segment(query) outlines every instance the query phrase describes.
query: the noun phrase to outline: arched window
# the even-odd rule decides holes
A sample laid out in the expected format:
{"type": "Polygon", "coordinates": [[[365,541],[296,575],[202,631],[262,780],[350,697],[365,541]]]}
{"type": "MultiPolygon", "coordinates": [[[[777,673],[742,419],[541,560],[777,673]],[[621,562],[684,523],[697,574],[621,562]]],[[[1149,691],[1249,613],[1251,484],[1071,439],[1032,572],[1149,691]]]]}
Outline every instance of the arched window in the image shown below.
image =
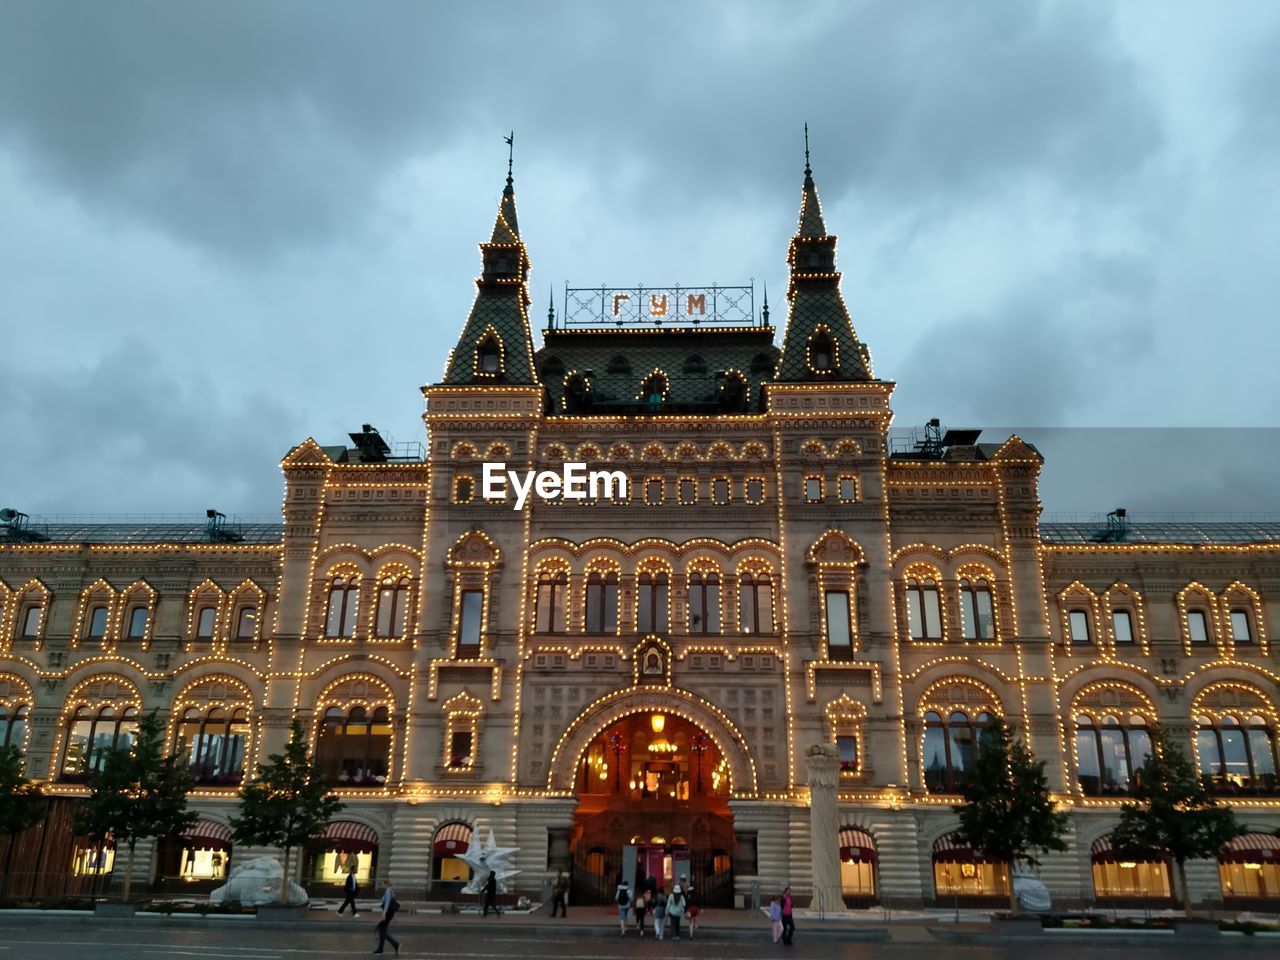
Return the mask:
{"type": "Polygon", "coordinates": [[[352,637],[355,632],[359,602],[358,584],[355,578],[343,576],[336,576],[331,580],[328,593],[328,604],[326,618],[326,637],[352,637]]]}
{"type": "Polygon", "coordinates": [[[912,638],[918,640],[938,640],[942,639],[940,604],[938,585],[932,577],[912,578],[906,580],[908,617],[912,638]]]}
{"type": "Polygon", "coordinates": [[[665,571],[652,572],[646,571],[638,577],[637,604],[637,630],[642,633],[666,632],[669,628],[668,620],[669,610],[668,606],[669,578],[665,571]]]}
{"type": "Polygon", "coordinates": [[[238,611],[236,620],[235,639],[239,641],[251,641],[255,638],[258,620],[258,611],[255,605],[249,604],[241,607],[238,611]]]}
{"type": "Polygon", "coordinates": [[[568,574],[563,570],[548,571],[544,570],[539,573],[536,602],[536,632],[545,633],[563,633],[566,628],[566,605],[568,589],[568,574]]]}
{"type": "Polygon", "coordinates": [[[1122,723],[1119,716],[1107,713],[1099,721],[1087,713],[1076,716],[1076,750],[1080,788],[1085,795],[1094,796],[1128,793],[1137,785],[1141,767],[1151,752],[1151,741],[1145,718],[1133,713],[1122,723]]]}
{"type": "Polygon", "coordinates": [[[1277,786],[1277,760],[1275,731],[1262,715],[1251,715],[1244,724],[1235,716],[1227,714],[1217,718],[1202,714],[1197,716],[1196,750],[1200,775],[1212,777],[1219,792],[1234,793],[1244,791],[1258,793],[1273,793],[1277,786]]]}
{"type": "Polygon", "coordinates": [[[566,369],[564,363],[558,358],[553,356],[546,359],[543,363],[541,369],[541,378],[544,383],[558,383],[563,379],[566,369]]]}
{"type": "Polygon", "coordinates": [[[1133,618],[1129,610],[1121,608],[1112,610],[1112,622],[1114,641],[1117,645],[1133,644],[1134,640],[1133,618]]]}
{"type": "Polygon", "coordinates": [[[470,825],[459,822],[451,822],[441,825],[437,830],[432,843],[432,862],[431,879],[433,883],[451,884],[461,884],[470,879],[471,873],[470,867],[461,857],[469,848],[473,832],[470,825]]]}
{"type": "Polygon", "coordinates": [[[216,608],[212,606],[204,606],[198,610],[196,618],[196,640],[209,641],[213,640],[216,618],[216,608]]]}
{"type": "Polygon", "coordinates": [[[624,355],[615,355],[609,362],[607,368],[607,373],[611,375],[628,375],[632,373],[632,367],[630,362],[624,355]]]}
{"type": "Polygon", "coordinates": [[[695,571],[689,574],[688,599],[688,628],[690,633],[705,634],[718,634],[720,630],[720,609],[721,595],[719,574],[715,571],[695,571]]]}
{"type": "Polygon", "coordinates": [[[477,350],[475,371],[478,376],[494,377],[502,373],[502,350],[498,339],[493,333],[489,333],[481,342],[477,350]]]}
{"type": "Polygon", "coordinates": [[[594,571],[588,575],[586,589],[586,629],[589,634],[612,634],[617,632],[618,604],[618,575],[612,571],[605,573],[594,571]]]}
{"type": "Polygon", "coordinates": [[[25,749],[29,709],[26,704],[19,704],[11,710],[0,704],[0,747],[14,747],[21,751],[25,749]]]}
{"type": "Polygon", "coordinates": [[[242,781],[246,746],[249,733],[248,713],[243,707],[237,707],[228,711],[220,707],[212,707],[205,711],[190,707],[185,711],[179,726],[175,753],[186,761],[193,783],[211,785],[238,784],[242,781]]]}
{"type": "Polygon", "coordinates": [[[770,574],[762,572],[742,572],[739,577],[739,617],[740,629],[743,634],[770,635],[774,632],[772,585],[770,574]]]}
{"type": "Polygon", "coordinates": [[[683,374],[690,376],[701,376],[707,373],[707,365],[705,360],[700,356],[695,354],[687,358],[684,362],[682,369],[683,374]]]}
{"type": "Polygon", "coordinates": [[[808,346],[808,356],[809,366],[812,371],[819,373],[824,373],[834,371],[836,364],[835,345],[828,331],[824,328],[820,328],[810,338],[808,346]]]}
{"type": "Polygon", "coordinates": [[[388,708],[380,704],[371,710],[362,705],[355,705],[345,714],[335,705],[325,711],[316,751],[316,767],[327,782],[337,787],[379,788],[385,784],[388,776],[392,731],[388,708]]]}
{"type": "Polygon", "coordinates": [[[971,640],[989,640],[995,638],[995,624],[991,586],[985,578],[972,579],[962,578],[959,582],[963,631],[964,638],[971,640]]]}
{"type": "Polygon", "coordinates": [[[109,752],[115,749],[131,749],[137,724],[137,710],[130,705],[119,711],[108,705],[96,709],[85,706],[78,707],[68,721],[66,742],[60,779],[67,781],[84,780],[90,773],[102,771],[109,752]]]}
{"type": "Polygon", "coordinates": [[[753,356],[750,366],[750,371],[753,375],[762,376],[773,376],[774,362],[768,355],[762,353],[753,356]]]}
{"type": "Polygon", "coordinates": [[[1105,836],[1092,843],[1091,860],[1095,897],[1100,898],[1158,900],[1170,897],[1170,874],[1168,858],[1155,851],[1141,858],[1128,853],[1119,853],[1113,848],[1110,836],[1105,836]]]}
{"type": "Polygon", "coordinates": [[[38,637],[43,617],[43,606],[38,603],[27,603],[22,609],[19,619],[18,638],[23,639],[33,639],[38,637]]]}
{"type": "Polygon", "coordinates": [[[391,578],[383,578],[379,587],[376,618],[376,637],[399,637],[404,635],[410,582],[407,577],[391,578]]]}
{"type": "Polygon", "coordinates": [[[139,640],[144,638],[149,617],[148,609],[144,606],[135,606],[129,610],[127,619],[126,638],[130,640],[139,640]]]}
{"type": "Polygon", "coordinates": [[[84,639],[102,640],[105,636],[108,620],[109,608],[104,604],[95,604],[88,609],[87,616],[87,625],[84,639]]]}
{"type": "Polygon", "coordinates": [[[667,378],[661,373],[656,371],[644,380],[641,389],[641,399],[650,407],[660,407],[666,398],[668,387],[667,378]]]}
{"type": "Polygon", "coordinates": [[[953,711],[945,718],[937,711],[931,710],[925,713],[925,732],[923,744],[923,759],[926,787],[932,793],[957,793],[962,778],[975,762],[979,739],[995,719],[991,713],[983,711],[971,718],[964,710],[953,711]]]}
{"type": "Polygon", "coordinates": [[[862,901],[875,897],[875,870],[877,855],[875,841],[866,831],[852,827],[844,827],[839,831],[841,892],[845,898],[857,898],[862,901]]]}
{"type": "Polygon", "coordinates": [[[1233,639],[1237,645],[1253,643],[1253,632],[1251,628],[1251,614],[1247,608],[1232,608],[1230,612],[1230,621],[1233,639]]]}

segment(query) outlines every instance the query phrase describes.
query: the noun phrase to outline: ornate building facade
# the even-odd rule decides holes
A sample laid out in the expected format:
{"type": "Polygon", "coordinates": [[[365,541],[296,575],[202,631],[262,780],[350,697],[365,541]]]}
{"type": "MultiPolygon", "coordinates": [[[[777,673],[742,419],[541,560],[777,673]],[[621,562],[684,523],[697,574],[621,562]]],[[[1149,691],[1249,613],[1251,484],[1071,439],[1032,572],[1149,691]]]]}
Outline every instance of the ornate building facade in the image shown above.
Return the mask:
{"type": "MultiPolygon", "coordinates": [[[[1072,819],[1069,851],[1048,857],[1039,874],[1060,900],[1167,897],[1168,864],[1117,862],[1106,839],[1159,723],[1213,776],[1251,834],[1188,871],[1195,900],[1240,902],[1278,897],[1277,666],[1271,638],[1280,592],[1280,526],[1112,523],[1103,529],[1039,522],[1041,454],[1015,435],[992,445],[957,430],[901,451],[890,448],[892,382],[877,378],[842,298],[835,249],[807,163],[798,223],[789,251],[788,317],[779,347],[768,316],[724,290],[599,291],[598,322],[580,322],[578,291],[533,345],[526,281],[530,269],[509,176],[483,260],[475,300],[441,382],[425,387],[426,454],[397,458],[370,427],[336,448],[307,439],[285,455],[282,524],[28,526],[11,516],[0,540],[0,737],[25,749],[28,770],[53,796],[76,797],[107,746],[127,742],[141,712],[158,710],[197,782],[191,799],[203,817],[188,837],[139,856],[141,879],[215,883],[235,860],[265,852],[232,848],[227,825],[239,783],[302,721],[315,758],[347,806],[305,861],[303,879],[322,891],[350,865],[428,898],[450,896],[467,870],[456,854],[489,833],[518,852],[522,890],[570,869],[577,898],[607,896],[617,871],[691,876],[710,904],[788,883],[805,892],[812,864],[805,748],[834,742],[839,755],[837,853],[847,902],[1004,899],[1005,870],[953,842],[955,788],[985,724],[1003,716],[1046,763],[1051,788],[1072,819]],[[567,496],[569,464],[628,481],[567,496]],[[540,475],[515,509],[528,470],[540,475]]],[[[41,842],[25,869],[84,876],[112,870],[110,852],[41,842]]]]}

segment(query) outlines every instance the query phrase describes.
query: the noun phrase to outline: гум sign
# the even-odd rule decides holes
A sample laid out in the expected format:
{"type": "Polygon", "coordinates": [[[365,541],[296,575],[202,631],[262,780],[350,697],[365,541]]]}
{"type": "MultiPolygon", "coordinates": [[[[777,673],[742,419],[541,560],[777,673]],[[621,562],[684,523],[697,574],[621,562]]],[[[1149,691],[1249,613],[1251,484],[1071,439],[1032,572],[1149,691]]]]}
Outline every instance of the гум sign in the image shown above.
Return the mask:
{"type": "Polygon", "coordinates": [[[482,466],[482,497],[486,500],[507,500],[509,485],[516,495],[513,509],[519,511],[523,508],[531,491],[544,500],[565,499],[625,499],[629,498],[628,477],[621,471],[587,470],[587,464],[582,462],[565,462],[560,472],[549,470],[525,471],[522,478],[518,471],[508,470],[505,462],[485,462],[482,466]]]}

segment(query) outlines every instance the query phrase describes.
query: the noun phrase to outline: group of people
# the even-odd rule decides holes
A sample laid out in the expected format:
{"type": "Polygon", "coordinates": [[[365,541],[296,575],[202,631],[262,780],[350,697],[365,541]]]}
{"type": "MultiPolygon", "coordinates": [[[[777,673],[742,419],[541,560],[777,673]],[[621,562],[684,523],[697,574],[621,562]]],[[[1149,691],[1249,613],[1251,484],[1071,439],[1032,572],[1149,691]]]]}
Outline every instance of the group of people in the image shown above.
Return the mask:
{"type": "Polygon", "coordinates": [[[785,945],[792,946],[795,928],[793,916],[793,901],[791,893],[791,887],[788,885],[783,888],[780,895],[773,898],[770,905],[770,916],[772,924],[773,943],[777,944],[781,941],[785,945]]]}
{"type": "Polygon", "coordinates": [[[620,936],[624,936],[632,922],[639,938],[644,936],[647,916],[652,916],[654,939],[664,939],[668,929],[673,940],[681,940],[681,923],[686,917],[688,921],[687,931],[690,939],[694,938],[700,908],[693,887],[686,876],[681,876],[668,895],[656,877],[650,875],[634,893],[627,880],[619,876],[615,896],[619,914],[620,936]]]}

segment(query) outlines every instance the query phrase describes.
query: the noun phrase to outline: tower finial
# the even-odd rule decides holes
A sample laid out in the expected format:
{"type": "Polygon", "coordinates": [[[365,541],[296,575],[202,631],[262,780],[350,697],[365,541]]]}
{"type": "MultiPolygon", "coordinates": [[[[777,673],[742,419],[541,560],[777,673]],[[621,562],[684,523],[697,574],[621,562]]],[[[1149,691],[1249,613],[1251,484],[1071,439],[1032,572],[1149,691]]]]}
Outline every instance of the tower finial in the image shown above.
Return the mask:
{"type": "Polygon", "coordinates": [[[549,292],[548,309],[548,329],[555,329],[554,293],[554,288],[549,292]]]}
{"type": "Polygon", "coordinates": [[[808,130],[807,122],[805,122],[804,127],[805,153],[805,171],[806,178],[811,177],[810,156],[808,130]]]}
{"type": "Polygon", "coordinates": [[[769,309],[767,293],[767,281],[763,282],[764,299],[762,311],[762,326],[769,327],[769,309]]]}
{"type": "Polygon", "coordinates": [[[503,139],[509,148],[508,173],[506,183],[509,190],[513,185],[513,155],[514,131],[512,130],[510,134],[503,139]]]}

